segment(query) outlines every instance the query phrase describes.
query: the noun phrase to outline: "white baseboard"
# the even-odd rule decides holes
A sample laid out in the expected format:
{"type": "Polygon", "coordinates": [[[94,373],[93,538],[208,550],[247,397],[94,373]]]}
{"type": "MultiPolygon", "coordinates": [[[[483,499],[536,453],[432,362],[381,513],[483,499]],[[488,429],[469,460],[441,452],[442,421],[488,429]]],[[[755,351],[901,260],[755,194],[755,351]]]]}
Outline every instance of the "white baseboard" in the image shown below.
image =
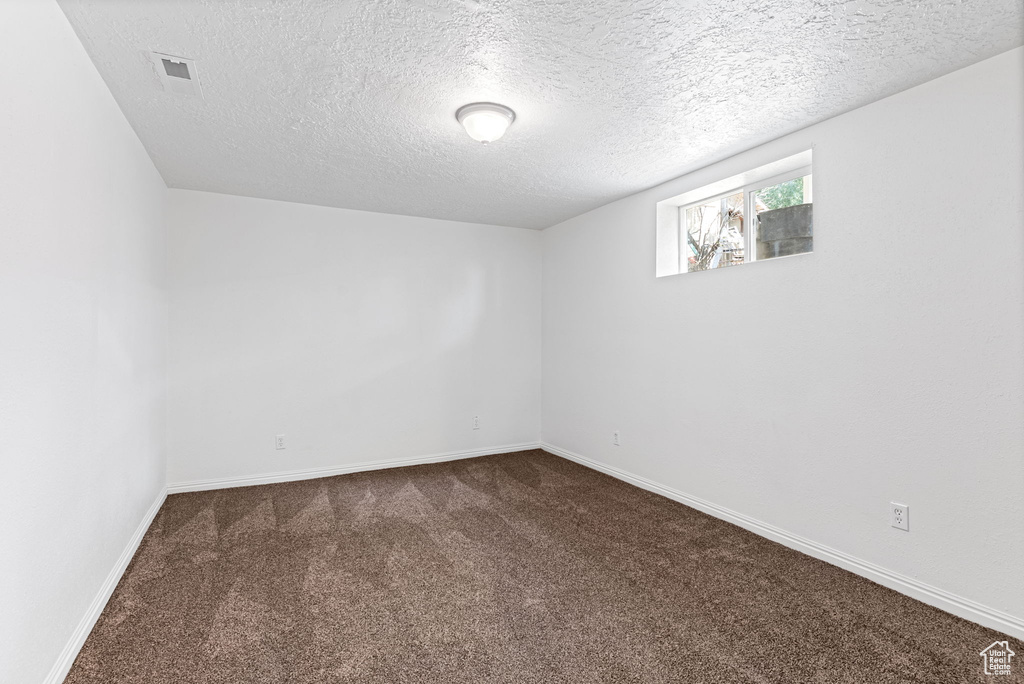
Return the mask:
{"type": "Polygon", "coordinates": [[[362,462],[353,464],[301,470],[285,471],[248,476],[191,481],[172,484],[168,486],[168,494],[200,491],[286,482],[325,477],[357,472],[401,467],[463,459],[540,448],[540,442],[524,443],[411,457],[362,462]]]}
{"type": "Polygon", "coordinates": [[[140,523],[81,620],[57,660],[44,680],[44,684],[61,684],[67,675],[86,640],[100,616],[117,585],[132,559],[149,527],[166,498],[167,493],[166,489],[160,492],[140,523]]]}
{"type": "Polygon", "coordinates": [[[1024,620],[876,565],[691,495],[547,443],[542,442],[511,445],[406,458],[373,461],[334,467],[282,472],[237,478],[226,478],[173,484],[157,496],[44,681],[44,684],[61,684],[135,553],[141,541],[168,494],[308,479],[362,471],[441,462],[539,448],[732,523],[788,547],[837,566],[952,614],[1020,639],[1024,639],[1024,620]]]}
{"type": "Polygon", "coordinates": [[[1024,619],[997,610],[871,563],[731,510],[609,465],[591,459],[542,441],[541,448],[549,452],[691,507],[736,525],[788,547],[842,568],[927,604],[981,625],[1024,640],[1024,619]]]}

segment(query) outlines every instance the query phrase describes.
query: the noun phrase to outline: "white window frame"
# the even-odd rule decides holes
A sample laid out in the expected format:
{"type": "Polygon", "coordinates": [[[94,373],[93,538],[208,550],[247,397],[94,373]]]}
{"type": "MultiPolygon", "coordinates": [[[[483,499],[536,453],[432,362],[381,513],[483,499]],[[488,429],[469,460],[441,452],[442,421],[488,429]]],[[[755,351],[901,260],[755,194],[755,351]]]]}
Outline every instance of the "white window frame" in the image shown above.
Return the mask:
{"type": "Polygon", "coordinates": [[[757,216],[755,198],[755,194],[762,189],[776,185],[799,178],[812,175],[811,165],[750,184],[744,187],[745,195],[745,218],[750,217],[749,229],[745,231],[746,249],[751,251],[744,253],[750,255],[749,259],[745,258],[745,262],[752,262],[757,260],[756,249],[757,216]]]}
{"type": "MultiPolygon", "coordinates": [[[[699,205],[707,205],[718,200],[719,204],[720,217],[725,211],[725,199],[744,191],[743,186],[732,190],[688,203],[678,207],[679,215],[679,264],[680,272],[688,272],[688,260],[690,252],[686,219],[686,210],[699,205]]],[[[744,229],[744,262],[750,249],[749,231],[745,222],[744,229]]],[[[747,196],[744,194],[744,221],[747,221],[747,196]]]]}
{"type": "Polygon", "coordinates": [[[657,277],[688,273],[689,248],[684,210],[694,206],[713,202],[741,192],[744,196],[744,264],[757,262],[756,245],[756,210],[754,194],[763,188],[807,176],[812,176],[812,150],[807,150],[722,180],[696,188],[657,203],[657,246],[656,273],[657,277]]]}

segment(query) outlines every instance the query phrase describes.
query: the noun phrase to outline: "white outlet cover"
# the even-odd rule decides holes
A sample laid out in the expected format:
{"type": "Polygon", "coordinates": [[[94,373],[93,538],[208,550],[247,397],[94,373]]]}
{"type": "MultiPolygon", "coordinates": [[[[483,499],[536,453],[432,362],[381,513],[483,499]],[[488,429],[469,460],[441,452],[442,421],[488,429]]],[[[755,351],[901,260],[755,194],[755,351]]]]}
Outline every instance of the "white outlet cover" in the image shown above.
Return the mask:
{"type": "Polygon", "coordinates": [[[909,506],[896,502],[890,502],[890,508],[891,526],[905,531],[909,531],[909,506]]]}

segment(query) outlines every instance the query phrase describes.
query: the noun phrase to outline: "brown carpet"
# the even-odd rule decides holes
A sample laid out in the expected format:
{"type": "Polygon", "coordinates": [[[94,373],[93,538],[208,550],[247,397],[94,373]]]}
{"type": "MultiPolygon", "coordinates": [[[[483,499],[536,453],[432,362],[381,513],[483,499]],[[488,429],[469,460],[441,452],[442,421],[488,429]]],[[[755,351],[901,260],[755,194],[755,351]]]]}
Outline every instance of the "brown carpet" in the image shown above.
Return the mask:
{"type": "Polygon", "coordinates": [[[534,451],[265,486],[175,495],[166,501],[65,682],[203,683],[594,682],[908,682],[937,683],[986,681],[978,652],[1001,636],[689,508],[541,451],[534,451]]]}

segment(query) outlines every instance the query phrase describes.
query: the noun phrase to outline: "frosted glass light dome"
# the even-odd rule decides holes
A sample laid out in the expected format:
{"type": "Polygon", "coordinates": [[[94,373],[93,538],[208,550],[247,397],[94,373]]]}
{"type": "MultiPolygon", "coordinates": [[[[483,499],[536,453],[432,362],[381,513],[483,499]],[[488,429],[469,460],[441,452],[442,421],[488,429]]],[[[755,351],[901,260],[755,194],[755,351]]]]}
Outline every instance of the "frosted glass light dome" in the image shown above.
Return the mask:
{"type": "Polygon", "coordinates": [[[500,139],[515,119],[515,113],[511,109],[499,104],[483,102],[468,104],[460,108],[456,114],[456,118],[464,127],[471,138],[485,144],[500,139]]]}

